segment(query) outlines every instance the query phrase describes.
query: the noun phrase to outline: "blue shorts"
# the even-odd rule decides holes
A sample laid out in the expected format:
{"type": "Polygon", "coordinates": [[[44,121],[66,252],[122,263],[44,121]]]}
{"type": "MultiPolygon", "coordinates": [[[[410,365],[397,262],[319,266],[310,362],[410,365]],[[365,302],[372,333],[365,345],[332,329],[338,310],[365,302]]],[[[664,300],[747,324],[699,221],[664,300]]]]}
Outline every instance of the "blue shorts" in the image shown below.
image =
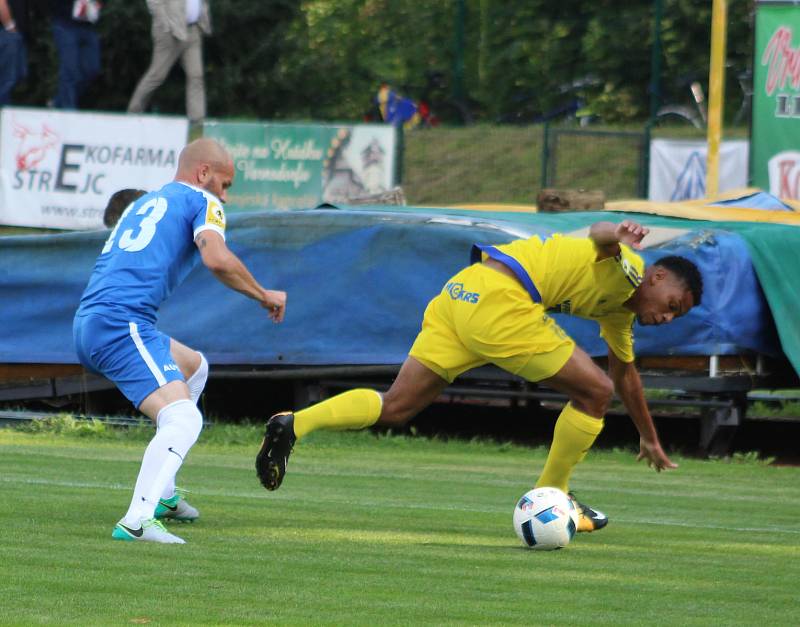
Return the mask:
{"type": "Polygon", "coordinates": [[[145,398],[162,386],[172,381],[186,381],[170,352],[170,337],[157,330],[152,323],[90,314],[75,317],[73,325],[73,338],[77,354],[82,365],[89,370],[102,375],[114,382],[123,394],[138,408],[145,398]]]}

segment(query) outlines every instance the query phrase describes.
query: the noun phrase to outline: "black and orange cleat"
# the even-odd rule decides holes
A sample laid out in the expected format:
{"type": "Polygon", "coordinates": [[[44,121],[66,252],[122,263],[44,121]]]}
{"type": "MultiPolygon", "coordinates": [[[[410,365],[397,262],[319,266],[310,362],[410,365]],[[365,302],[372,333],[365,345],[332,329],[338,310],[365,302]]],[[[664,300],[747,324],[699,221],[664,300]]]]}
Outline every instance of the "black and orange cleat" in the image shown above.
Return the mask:
{"type": "Polygon", "coordinates": [[[568,492],[568,497],[572,502],[578,514],[577,532],[590,532],[601,529],[608,524],[608,517],[601,512],[581,503],[577,500],[572,492],[568,492]]]}
{"type": "Polygon", "coordinates": [[[260,450],[257,455],[255,464],[258,476],[263,486],[268,490],[273,491],[279,488],[285,475],[289,457],[292,451],[296,438],[294,431],[294,414],[290,412],[283,412],[274,415],[267,421],[264,438],[260,450]]]}

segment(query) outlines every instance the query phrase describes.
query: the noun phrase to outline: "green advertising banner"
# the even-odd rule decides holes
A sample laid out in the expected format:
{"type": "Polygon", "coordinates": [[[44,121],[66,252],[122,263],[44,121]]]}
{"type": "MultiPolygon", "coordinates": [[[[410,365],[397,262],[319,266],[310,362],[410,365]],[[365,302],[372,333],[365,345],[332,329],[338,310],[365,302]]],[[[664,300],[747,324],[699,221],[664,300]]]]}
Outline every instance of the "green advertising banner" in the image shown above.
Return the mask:
{"type": "Polygon", "coordinates": [[[762,1],[757,4],[751,155],[751,178],[753,185],[762,188],[779,197],[793,199],[800,199],[800,6],[792,2],[762,1]]]}
{"type": "Polygon", "coordinates": [[[235,179],[225,207],[226,212],[271,209],[298,209],[315,207],[322,202],[341,203],[381,194],[392,189],[395,185],[396,129],[389,125],[331,125],[255,123],[208,121],[203,125],[203,135],[218,140],[232,155],[235,168],[235,179]]]}

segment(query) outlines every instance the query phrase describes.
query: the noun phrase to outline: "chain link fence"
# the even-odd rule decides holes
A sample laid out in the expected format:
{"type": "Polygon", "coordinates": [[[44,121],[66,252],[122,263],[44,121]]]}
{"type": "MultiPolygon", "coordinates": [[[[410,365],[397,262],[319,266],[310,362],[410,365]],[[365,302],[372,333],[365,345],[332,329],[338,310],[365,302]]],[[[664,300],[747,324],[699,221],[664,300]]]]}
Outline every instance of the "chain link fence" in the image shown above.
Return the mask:
{"type": "Polygon", "coordinates": [[[649,144],[648,132],[618,131],[561,128],[545,125],[543,132],[542,187],[553,188],[602,190],[607,199],[630,198],[645,198],[647,194],[647,172],[649,144]]]}

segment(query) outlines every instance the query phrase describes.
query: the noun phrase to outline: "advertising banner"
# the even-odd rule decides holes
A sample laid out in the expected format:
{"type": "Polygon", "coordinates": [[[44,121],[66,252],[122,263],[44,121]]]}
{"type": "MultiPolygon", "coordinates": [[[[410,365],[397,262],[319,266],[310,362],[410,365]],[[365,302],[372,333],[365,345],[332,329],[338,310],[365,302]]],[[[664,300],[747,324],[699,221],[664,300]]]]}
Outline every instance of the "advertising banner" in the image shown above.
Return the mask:
{"type": "Polygon", "coordinates": [[[386,192],[394,187],[396,129],[389,125],[334,125],[210,122],[204,124],[203,135],[220,141],[233,156],[236,178],[228,194],[226,212],[251,210],[312,208],[323,202],[344,202],[386,192]]]}
{"type": "MultiPolygon", "coordinates": [[[[705,197],[706,191],[707,142],[701,141],[656,139],[651,141],[648,200],[657,201],[681,201],[705,197]]],[[[747,186],[748,150],[748,142],[744,140],[723,141],[720,146],[719,193],[747,186]]]]}
{"type": "Polygon", "coordinates": [[[800,199],[800,108],[800,6],[792,2],[761,2],[757,6],[754,68],[751,178],[753,185],[764,189],[781,198],[800,199]]]}
{"type": "Polygon", "coordinates": [[[0,120],[0,225],[72,229],[103,228],[103,212],[109,198],[116,191],[127,188],[155,189],[170,181],[176,173],[178,156],[187,139],[188,121],[184,118],[143,115],[56,111],[43,109],[3,108],[0,120]]]}

